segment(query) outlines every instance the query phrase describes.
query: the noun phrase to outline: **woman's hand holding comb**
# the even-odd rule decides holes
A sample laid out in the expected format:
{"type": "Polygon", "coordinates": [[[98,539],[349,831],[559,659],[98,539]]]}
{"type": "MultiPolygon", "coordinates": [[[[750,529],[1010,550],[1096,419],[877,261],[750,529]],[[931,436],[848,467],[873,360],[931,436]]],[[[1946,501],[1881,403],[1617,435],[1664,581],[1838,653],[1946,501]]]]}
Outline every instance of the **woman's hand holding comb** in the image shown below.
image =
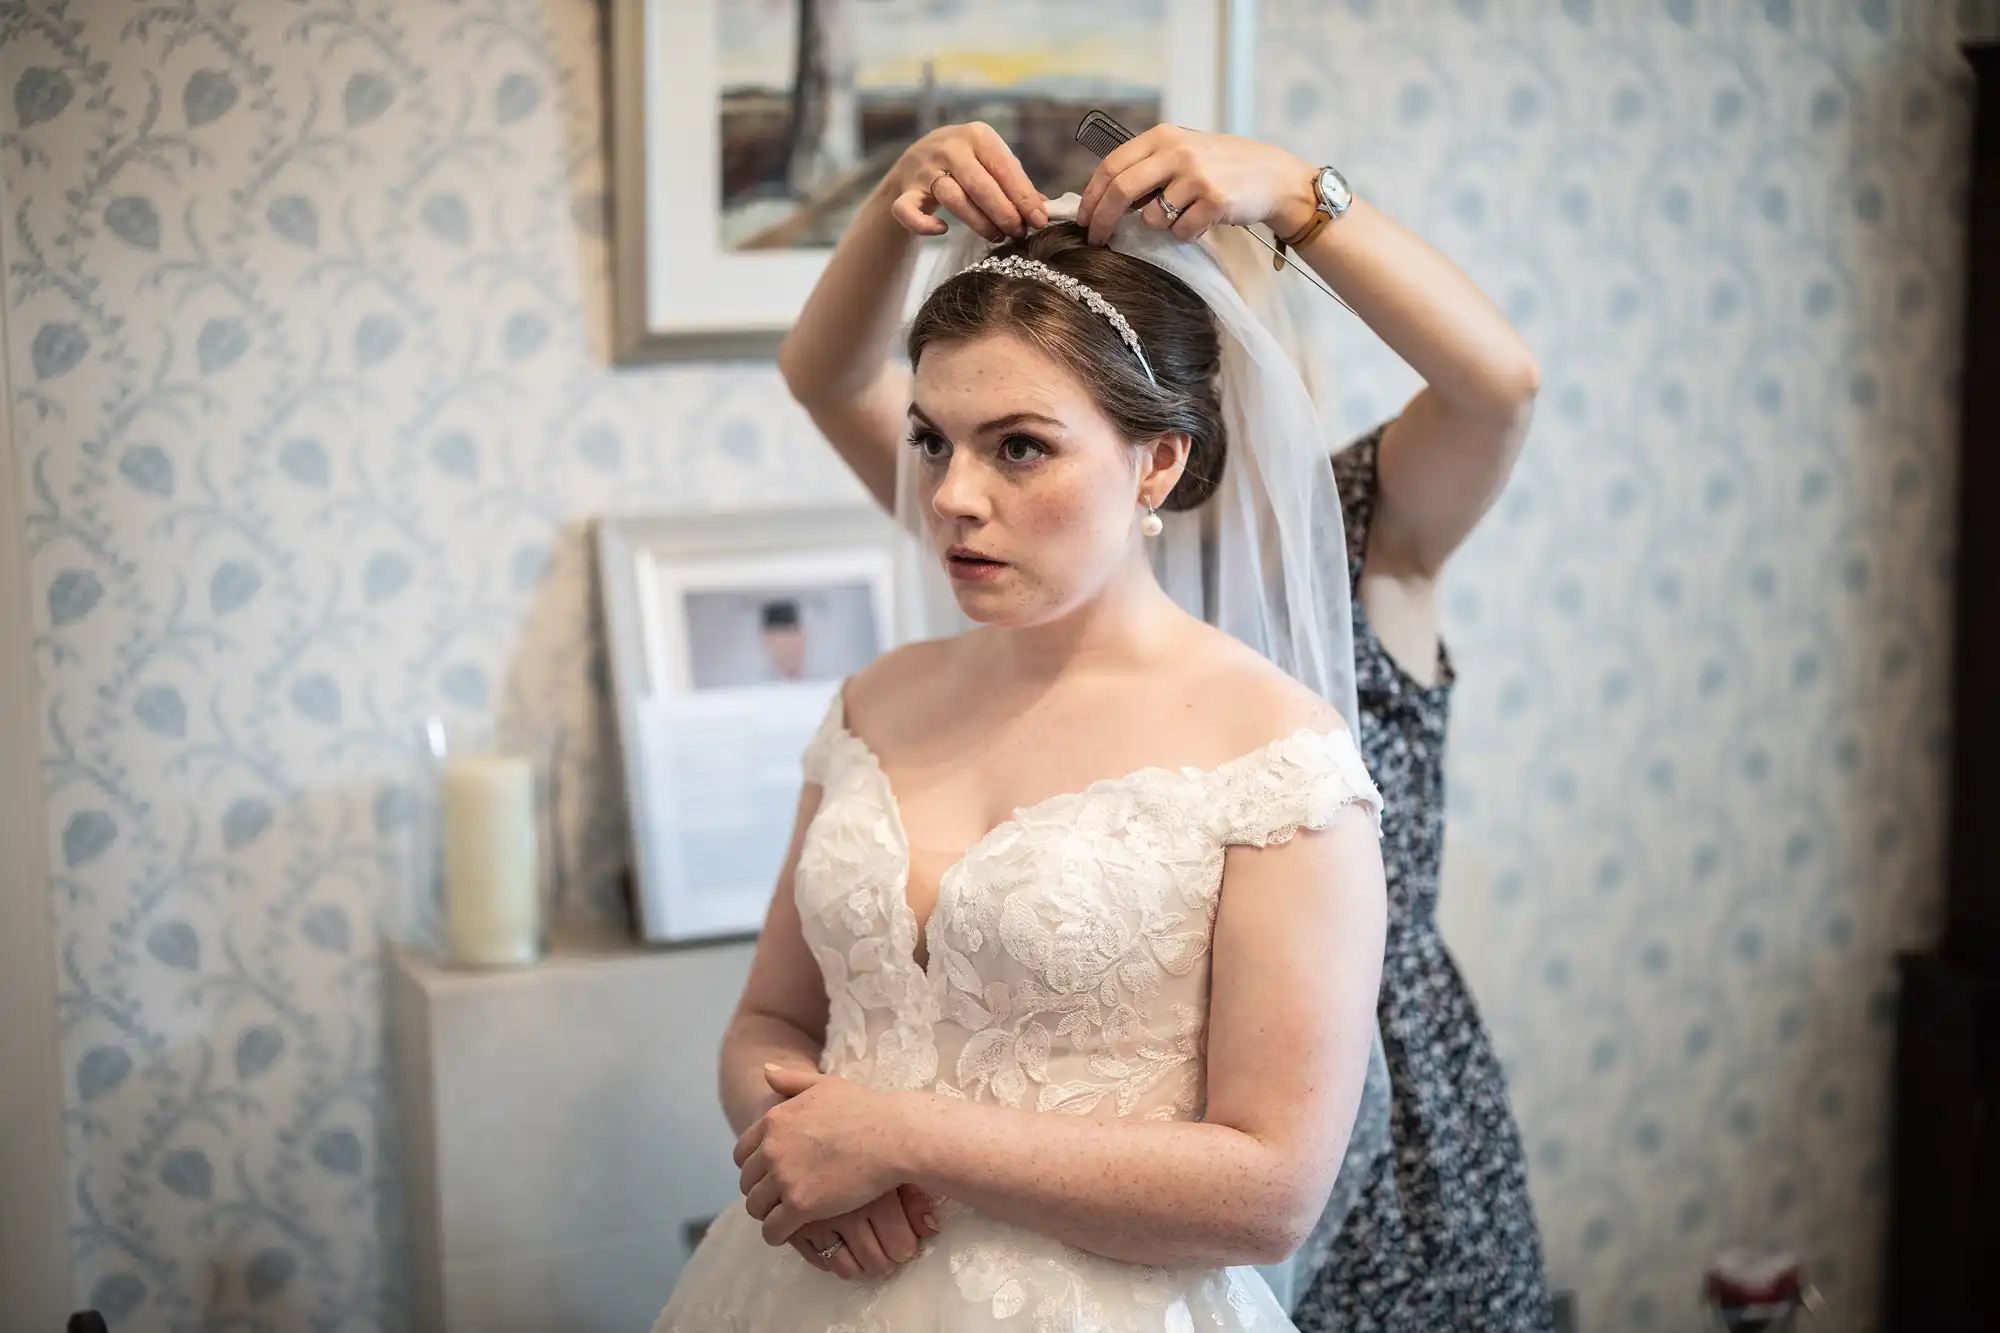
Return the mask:
{"type": "Polygon", "coordinates": [[[1158,194],[1140,213],[1150,227],[1171,231],[1179,240],[1193,242],[1216,224],[1268,224],[1280,237],[1296,233],[1314,214],[1313,167],[1286,150],[1254,140],[1160,124],[1115,147],[1103,160],[1082,193],[1078,221],[1088,228],[1091,242],[1103,245],[1133,202],[1158,194]]]}

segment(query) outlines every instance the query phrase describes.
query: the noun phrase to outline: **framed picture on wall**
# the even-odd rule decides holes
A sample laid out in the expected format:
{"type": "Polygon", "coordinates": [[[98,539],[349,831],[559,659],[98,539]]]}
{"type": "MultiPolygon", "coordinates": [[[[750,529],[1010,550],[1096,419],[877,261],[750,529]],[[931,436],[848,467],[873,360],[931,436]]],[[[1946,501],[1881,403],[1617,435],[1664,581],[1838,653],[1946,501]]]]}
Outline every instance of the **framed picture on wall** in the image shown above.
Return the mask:
{"type": "Polygon", "coordinates": [[[754,514],[605,518],[598,525],[598,552],[613,694],[627,798],[639,933],[647,942],[672,943],[744,936],[758,931],[788,845],[801,781],[800,756],[843,682],[890,646],[897,627],[891,524],[870,509],[754,514]]]}
{"type": "Polygon", "coordinates": [[[1005,136],[1036,185],[1051,196],[1083,187],[1097,160],[1073,142],[1075,128],[1088,109],[1102,108],[1136,131],[1157,123],[1248,130],[1255,0],[844,0],[611,0],[614,360],[622,363],[771,355],[794,319],[853,212],[907,146],[936,125],[983,119],[1005,136]]]}

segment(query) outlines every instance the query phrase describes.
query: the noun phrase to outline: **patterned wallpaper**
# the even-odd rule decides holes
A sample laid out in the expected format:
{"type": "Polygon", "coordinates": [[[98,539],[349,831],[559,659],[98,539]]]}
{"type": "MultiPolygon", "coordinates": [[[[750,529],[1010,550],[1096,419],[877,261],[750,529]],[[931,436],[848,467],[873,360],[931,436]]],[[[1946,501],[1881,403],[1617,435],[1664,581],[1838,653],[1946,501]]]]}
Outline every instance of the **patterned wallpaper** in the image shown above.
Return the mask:
{"type": "MultiPolygon", "coordinates": [[[[1883,1220],[1893,952],[1930,936],[1938,901],[1952,479],[1969,81],[1954,47],[1958,24],[1991,17],[1938,4],[1582,0],[1404,5],[1354,0],[1337,8],[1285,10],[1264,56],[1264,117],[1302,152],[1312,146],[1477,275],[1539,351],[1545,377],[1537,424],[1517,479],[1449,576],[1446,619],[1461,665],[1446,892],[1480,927],[1472,973],[1511,1075],[1554,1278],[1581,1290],[1586,1329],[1688,1329],[1702,1260],[1730,1239],[1783,1240],[1809,1259],[1844,1330],[1875,1326],[1883,1220]]],[[[1386,352],[1344,336],[1339,358],[1355,423],[1389,412],[1412,381],[1386,352]]]]}
{"type": "MultiPolygon", "coordinates": [[[[609,773],[583,522],[608,508],[778,506],[856,494],[761,367],[609,373],[596,5],[587,0],[0,0],[0,144],[9,358],[33,560],[68,1090],[77,1296],[131,1329],[395,1329],[405,1322],[394,1131],[387,1118],[374,931],[409,796],[395,781],[403,728],[422,712],[498,708],[565,724],[570,915],[612,918],[622,833],[609,773]]],[[[1513,1072],[1555,1277],[1583,1291],[1587,1328],[1683,1327],[1699,1256],[1727,1236],[1787,1236],[1811,1256],[1848,1329],[1873,1325],[1892,950],[1929,930],[1936,883],[1952,399],[1966,112],[1955,25],[1988,16],[1942,3],[1673,0],[1265,0],[1262,121],[1443,245],[1503,301],[1543,357],[1545,405],[1518,480],[1452,575],[1447,614],[1462,666],[1449,889],[1480,922],[1472,970],[1513,1072]]],[[[1335,333],[1353,427],[1394,408],[1409,374],[1350,327],[1335,333]]]]}

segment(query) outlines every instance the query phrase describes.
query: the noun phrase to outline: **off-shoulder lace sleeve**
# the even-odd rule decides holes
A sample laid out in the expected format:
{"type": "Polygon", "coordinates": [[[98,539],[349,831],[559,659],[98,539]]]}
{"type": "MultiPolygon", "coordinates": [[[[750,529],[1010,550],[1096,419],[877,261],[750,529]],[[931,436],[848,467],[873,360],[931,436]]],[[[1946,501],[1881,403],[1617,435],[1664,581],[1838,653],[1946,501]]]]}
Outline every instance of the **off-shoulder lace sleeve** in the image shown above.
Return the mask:
{"type": "Polygon", "coordinates": [[[845,733],[844,685],[836,691],[825,716],[803,753],[801,761],[804,783],[825,786],[830,765],[839,741],[845,733]]]}
{"type": "Polygon", "coordinates": [[[1365,807],[1379,832],[1383,800],[1366,767],[1351,734],[1345,730],[1323,733],[1307,730],[1294,734],[1217,771],[1214,810],[1221,841],[1263,847],[1288,841],[1299,829],[1323,829],[1348,805],[1365,807]]]}

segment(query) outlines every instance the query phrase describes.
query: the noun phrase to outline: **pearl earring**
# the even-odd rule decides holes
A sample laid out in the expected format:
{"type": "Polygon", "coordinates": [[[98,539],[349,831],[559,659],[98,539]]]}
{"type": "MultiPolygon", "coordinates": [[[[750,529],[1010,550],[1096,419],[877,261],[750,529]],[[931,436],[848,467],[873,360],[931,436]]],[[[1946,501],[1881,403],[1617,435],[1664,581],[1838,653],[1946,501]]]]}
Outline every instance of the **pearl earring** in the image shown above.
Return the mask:
{"type": "Polygon", "coordinates": [[[1143,535],[1149,538],[1159,536],[1164,526],[1163,521],[1159,516],[1155,507],[1148,505],[1146,514],[1140,521],[1140,530],[1143,535]]]}

